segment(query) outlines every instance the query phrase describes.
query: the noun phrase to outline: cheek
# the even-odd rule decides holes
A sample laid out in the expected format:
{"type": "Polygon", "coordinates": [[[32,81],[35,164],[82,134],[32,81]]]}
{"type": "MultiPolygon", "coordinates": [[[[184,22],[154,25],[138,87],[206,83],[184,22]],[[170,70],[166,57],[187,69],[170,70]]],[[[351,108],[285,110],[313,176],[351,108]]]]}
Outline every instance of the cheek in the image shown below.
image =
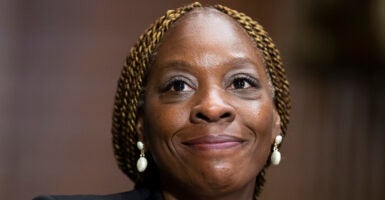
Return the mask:
{"type": "Polygon", "coordinates": [[[250,130],[251,137],[254,138],[254,149],[251,153],[255,155],[261,156],[260,160],[266,158],[269,154],[272,143],[274,119],[273,105],[269,101],[261,102],[255,102],[248,106],[244,106],[240,114],[241,115],[245,125],[250,130]]]}
{"type": "Polygon", "coordinates": [[[241,113],[241,115],[245,121],[245,124],[251,128],[256,135],[258,137],[271,136],[273,131],[274,112],[272,103],[271,103],[267,101],[262,101],[260,102],[255,102],[248,106],[247,109],[243,108],[243,113],[241,113]]]}
{"type": "Polygon", "coordinates": [[[172,139],[177,132],[181,129],[188,119],[188,113],[186,107],[183,105],[165,104],[161,104],[154,101],[150,101],[145,103],[144,120],[144,125],[145,141],[150,142],[149,147],[154,148],[152,152],[160,152],[169,151],[170,148],[172,152],[172,139]]]}
{"type": "Polygon", "coordinates": [[[247,119],[249,120],[245,122],[249,127],[254,135],[254,143],[251,149],[250,154],[251,159],[249,164],[254,164],[255,168],[253,169],[255,174],[257,174],[261,171],[268,161],[271,149],[272,142],[273,128],[274,115],[273,114],[273,107],[268,104],[264,104],[260,102],[253,110],[255,112],[247,119]]]}

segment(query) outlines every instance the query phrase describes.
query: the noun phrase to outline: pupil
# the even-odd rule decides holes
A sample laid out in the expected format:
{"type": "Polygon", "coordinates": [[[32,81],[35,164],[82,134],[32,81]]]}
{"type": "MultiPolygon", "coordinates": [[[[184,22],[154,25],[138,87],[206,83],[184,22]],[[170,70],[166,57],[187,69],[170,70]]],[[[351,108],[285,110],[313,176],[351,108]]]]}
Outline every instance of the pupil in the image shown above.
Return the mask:
{"type": "Polygon", "coordinates": [[[234,87],[237,89],[246,87],[245,86],[245,81],[241,80],[237,80],[234,82],[234,87]]]}
{"type": "Polygon", "coordinates": [[[183,81],[178,80],[178,82],[177,80],[174,84],[174,90],[177,91],[182,91],[184,89],[185,85],[183,81]]]}

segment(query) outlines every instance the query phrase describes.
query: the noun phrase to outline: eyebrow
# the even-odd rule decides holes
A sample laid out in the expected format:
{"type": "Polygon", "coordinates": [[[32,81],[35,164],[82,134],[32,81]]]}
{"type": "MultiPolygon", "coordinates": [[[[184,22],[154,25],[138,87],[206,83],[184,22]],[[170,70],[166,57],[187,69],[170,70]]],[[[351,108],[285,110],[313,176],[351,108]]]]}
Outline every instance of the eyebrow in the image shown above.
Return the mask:
{"type": "Polygon", "coordinates": [[[163,68],[164,69],[171,68],[173,69],[177,68],[182,69],[186,69],[186,68],[188,69],[192,66],[189,63],[182,60],[173,60],[169,62],[164,63],[159,66],[163,68]]]}
{"type": "MultiPolygon", "coordinates": [[[[239,67],[243,65],[248,64],[255,66],[257,66],[257,63],[254,62],[250,59],[246,57],[239,57],[232,59],[229,61],[222,64],[222,65],[227,66],[232,66],[239,67]]],[[[169,68],[173,68],[173,69],[177,68],[182,69],[189,69],[191,66],[191,64],[185,61],[181,60],[173,60],[169,62],[164,63],[166,64],[161,64],[160,66],[165,69],[169,68]]]]}
{"type": "Polygon", "coordinates": [[[259,66],[256,64],[259,64],[252,61],[252,60],[246,57],[236,57],[238,58],[231,59],[228,63],[227,61],[224,65],[228,66],[239,67],[246,64],[252,65],[256,67],[259,66]]]}

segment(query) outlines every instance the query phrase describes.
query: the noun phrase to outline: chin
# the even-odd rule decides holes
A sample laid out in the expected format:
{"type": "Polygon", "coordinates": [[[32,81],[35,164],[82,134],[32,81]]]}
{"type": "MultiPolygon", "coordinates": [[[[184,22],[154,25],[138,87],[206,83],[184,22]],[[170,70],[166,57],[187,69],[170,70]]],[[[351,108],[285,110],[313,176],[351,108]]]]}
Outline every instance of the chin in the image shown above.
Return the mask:
{"type": "Polygon", "coordinates": [[[214,162],[209,165],[201,166],[205,168],[198,172],[198,176],[195,187],[198,191],[207,193],[207,195],[214,194],[218,195],[220,193],[227,193],[241,189],[239,188],[244,188],[247,184],[254,186],[255,178],[258,173],[249,169],[242,169],[246,164],[238,163],[234,163],[214,162]]]}

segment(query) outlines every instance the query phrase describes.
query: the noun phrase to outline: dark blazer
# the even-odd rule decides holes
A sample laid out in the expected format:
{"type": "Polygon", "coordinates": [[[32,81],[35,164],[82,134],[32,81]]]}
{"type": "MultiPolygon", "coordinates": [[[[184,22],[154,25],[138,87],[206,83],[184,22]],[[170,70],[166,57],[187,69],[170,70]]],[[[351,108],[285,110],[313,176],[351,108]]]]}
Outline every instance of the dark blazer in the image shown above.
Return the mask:
{"type": "Polygon", "coordinates": [[[114,194],[106,195],[62,195],[44,196],[40,196],[33,199],[34,200],[163,200],[162,194],[159,192],[152,192],[146,189],[139,189],[137,190],[133,190],[133,191],[114,194]]]}

